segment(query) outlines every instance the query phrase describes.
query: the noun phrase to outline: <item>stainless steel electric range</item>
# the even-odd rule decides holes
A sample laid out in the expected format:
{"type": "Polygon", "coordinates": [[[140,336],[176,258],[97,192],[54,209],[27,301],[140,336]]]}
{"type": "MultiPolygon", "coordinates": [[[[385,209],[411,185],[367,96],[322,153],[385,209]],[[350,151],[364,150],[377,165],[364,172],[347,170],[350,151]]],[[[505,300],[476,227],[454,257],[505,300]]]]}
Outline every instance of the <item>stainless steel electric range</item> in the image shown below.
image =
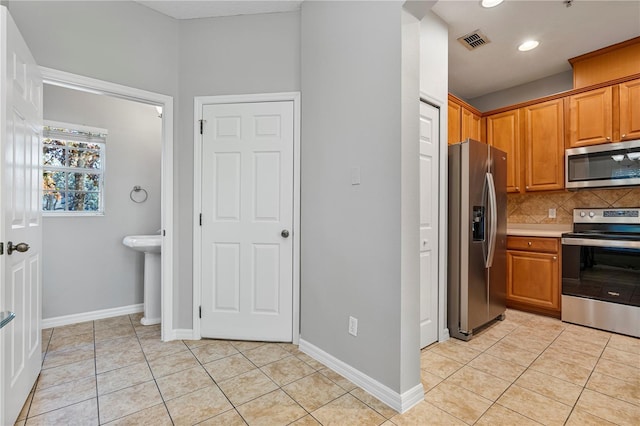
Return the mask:
{"type": "Polygon", "coordinates": [[[562,320],[568,322],[633,336],[640,337],[640,208],[622,208],[618,209],[573,209],[573,232],[562,234],[562,320]]]}

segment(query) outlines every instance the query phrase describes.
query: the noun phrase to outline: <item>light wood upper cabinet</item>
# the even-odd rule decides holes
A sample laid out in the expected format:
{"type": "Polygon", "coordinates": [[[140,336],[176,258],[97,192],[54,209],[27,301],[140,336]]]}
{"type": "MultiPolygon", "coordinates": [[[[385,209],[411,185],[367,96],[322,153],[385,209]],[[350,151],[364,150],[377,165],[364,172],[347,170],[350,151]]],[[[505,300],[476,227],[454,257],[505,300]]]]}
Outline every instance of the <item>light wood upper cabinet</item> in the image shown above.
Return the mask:
{"type": "Polygon", "coordinates": [[[470,138],[480,141],[484,141],[481,122],[482,122],[481,113],[471,106],[453,95],[449,94],[448,101],[448,144],[452,144],[460,142],[470,138]]]}
{"type": "Polygon", "coordinates": [[[612,86],[601,88],[574,95],[569,97],[569,147],[578,147],[606,143],[612,141],[613,135],[613,109],[612,86]]]}
{"type": "Polygon", "coordinates": [[[521,170],[520,141],[520,127],[519,110],[518,109],[491,115],[486,117],[486,121],[487,143],[507,153],[507,192],[520,192],[521,188],[521,170]]]}
{"type": "Polygon", "coordinates": [[[558,190],[564,188],[564,116],[563,99],[557,99],[521,108],[524,129],[523,140],[525,164],[525,191],[558,190]]]}
{"type": "Polygon", "coordinates": [[[640,79],[619,84],[619,101],[620,141],[628,140],[640,139],[640,79]]]}
{"type": "Polygon", "coordinates": [[[448,144],[453,144],[462,141],[461,122],[462,117],[461,116],[462,106],[450,100],[448,102],[448,144]]]}
{"type": "Polygon", "coordinates": [[[465,140],[468,138],[474,139],[482,142],[481,129],[481,117],[469,110],[463,107],[461,111],[461,140],[465,140]]]}

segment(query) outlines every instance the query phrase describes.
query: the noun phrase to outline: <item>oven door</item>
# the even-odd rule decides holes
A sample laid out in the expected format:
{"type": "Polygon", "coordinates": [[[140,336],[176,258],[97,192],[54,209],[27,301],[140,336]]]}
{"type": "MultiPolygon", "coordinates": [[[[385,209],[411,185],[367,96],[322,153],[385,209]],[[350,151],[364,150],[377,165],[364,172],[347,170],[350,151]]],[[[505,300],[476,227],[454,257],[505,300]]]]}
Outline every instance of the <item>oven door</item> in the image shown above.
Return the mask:
{"type": "Polygon", "coordinates": [[[632,241],[569,237],[562,237],[562,320],[640,337],[640,241],[632,241]]]}

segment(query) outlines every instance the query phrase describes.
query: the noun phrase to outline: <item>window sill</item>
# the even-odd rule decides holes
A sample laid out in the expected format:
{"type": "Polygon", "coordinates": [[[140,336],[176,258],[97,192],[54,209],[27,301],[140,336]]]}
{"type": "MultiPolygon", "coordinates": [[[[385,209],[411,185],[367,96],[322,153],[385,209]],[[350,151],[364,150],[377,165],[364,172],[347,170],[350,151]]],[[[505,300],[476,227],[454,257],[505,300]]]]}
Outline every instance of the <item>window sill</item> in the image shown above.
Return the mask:
{"type": "Polygon", "coordinates": [[[71,213],[67,212],[62,213],[62,212],[58,213],[52,212],[51,213],[47,212],[43,212],[42,215],[44,217],[63,217],[67,218],[80,217],[101,217],[105,216],[104,212],[75,212],[71,213]]]}

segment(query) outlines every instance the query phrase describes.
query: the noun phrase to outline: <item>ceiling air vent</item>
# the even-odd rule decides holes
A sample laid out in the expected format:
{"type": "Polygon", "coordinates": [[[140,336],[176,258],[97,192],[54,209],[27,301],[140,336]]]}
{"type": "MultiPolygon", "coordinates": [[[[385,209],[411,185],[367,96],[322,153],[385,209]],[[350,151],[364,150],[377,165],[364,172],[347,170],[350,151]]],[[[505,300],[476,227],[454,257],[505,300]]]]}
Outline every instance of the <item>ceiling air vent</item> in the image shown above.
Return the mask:
{"type": "Polygon", "coordinates": [[[490,40],[483,34],[478,30],[476,30],[457,39],[457,40],[469,50],[473,50],[483,45],[490,43],[490,40]]]}

